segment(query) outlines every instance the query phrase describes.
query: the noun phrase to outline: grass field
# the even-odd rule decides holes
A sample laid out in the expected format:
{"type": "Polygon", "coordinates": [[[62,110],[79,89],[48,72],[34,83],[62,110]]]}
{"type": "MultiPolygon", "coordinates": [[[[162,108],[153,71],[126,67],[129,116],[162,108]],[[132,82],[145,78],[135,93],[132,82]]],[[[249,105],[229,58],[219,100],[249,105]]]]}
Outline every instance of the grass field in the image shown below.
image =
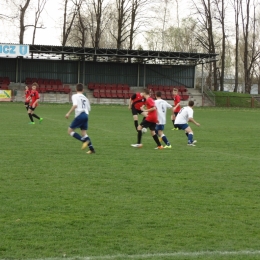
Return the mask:
{"type": "Polygon", "coordinates": [[[143,136],[144,147],[140,149],[131,148],[130,143],[136,143],[136,134],[130,111],[124,106],[112,106],[92,105],[88,130],[97,154],[88,155],[81,149],[81,143],[67,134],[67,128],[73,117],[66,121],[65,116],[71,105],[40,104],[35,113],[44,118],[43,124],[28,125],[29,119],[22,103],[0,103],[1,136],[0,199],[0,259],[68,259],[103,260],[140,259],[167,260],[171,259],[244,260],[260,259],[260,188],[259,127],[260,109],[194,108],[196,121],[200,123],[201,127],[192,126],[195,138],[198,142],[196,147],[187,147],[186,137],[182,131],[171,131],[170,112],[165,132],[174,149],[154,150],[156,145],[148,133],[143,136]]]}

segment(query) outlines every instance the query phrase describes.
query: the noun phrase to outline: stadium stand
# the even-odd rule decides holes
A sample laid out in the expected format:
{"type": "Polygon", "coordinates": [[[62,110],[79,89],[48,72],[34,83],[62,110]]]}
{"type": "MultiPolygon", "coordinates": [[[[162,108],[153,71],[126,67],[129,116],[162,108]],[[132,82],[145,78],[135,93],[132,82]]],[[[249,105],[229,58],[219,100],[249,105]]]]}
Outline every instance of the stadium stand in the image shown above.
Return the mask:
{"type": "Polygon", "coordinates": [[[9,77],[0,77],[0,89],[3,90],[8,90],[9,89],[10,81],[9,77]]]}
{"type": "Polygon", "coordinates": [[[113,83],[114,84],[108,83],[99,83],[89,82],[88,85],[88,89],[93,91],[93,96],[97,98],[118,98],[123,99],[128,98],[132,95],[130,91],[130,86],[127,84],[120,84],[122,83],[117,84],[113,83]]]}
{"type": "Polygon", "coordinates": [[[59,79],[55,79],[31,78],[27,77],[25,80],[25,83],[30,89],[33,82],[34,84],[34,82],[38,83],[39,87],[38,89],[39,93],[63,93],[68,94],[72,91],[71,90],[69,85],[63,85],[62,81],[59,79]]]}

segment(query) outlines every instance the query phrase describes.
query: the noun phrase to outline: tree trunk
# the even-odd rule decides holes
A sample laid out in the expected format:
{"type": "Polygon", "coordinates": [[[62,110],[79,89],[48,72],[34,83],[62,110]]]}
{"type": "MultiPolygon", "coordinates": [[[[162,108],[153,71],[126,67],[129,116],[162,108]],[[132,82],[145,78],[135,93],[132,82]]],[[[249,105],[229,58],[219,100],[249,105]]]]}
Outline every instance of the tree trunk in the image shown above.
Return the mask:
{"type": "Polygon", "coordinates": [[[24,6],[20,6],[20,30],[19,39],[19,43],[22,44],[24,43],[24,39],[25,27],[26,29],[24,22],[25,14],[30,2],[30,0],[27,0],[24,6]]]}
{"type": "Polygon", "coordinates": [[[238,57],[239,51],[238,53],[239,45],[239,22],[238,24],[240,10],[239,1],[240,0],[235,0],[234,4],[235,18],[235,52],[235,81],[234,92],[237,92],[238,90],[238,57]]]}

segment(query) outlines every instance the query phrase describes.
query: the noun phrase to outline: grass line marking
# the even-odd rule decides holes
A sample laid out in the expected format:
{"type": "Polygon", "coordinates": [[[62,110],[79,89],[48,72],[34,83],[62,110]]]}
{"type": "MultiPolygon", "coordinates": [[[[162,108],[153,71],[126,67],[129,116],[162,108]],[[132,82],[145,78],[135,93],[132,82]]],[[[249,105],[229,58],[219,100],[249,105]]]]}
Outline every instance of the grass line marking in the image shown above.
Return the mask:
{"type": "Polygon", "coordinates": [[[146,254],[126,255],[122,254],[116,255],[95,256],[81,257],[66,257],[64,254],[64,257],[50,258],[46,258],[28,259],[31,260],[61,260],[65,258],[67,260],[111,260],[132,259],[151,259],[160,257],[159,258],[161,259],[171,257],[171,259],[175,258],[178,259],[178,257],[183,257],[192,259],[201,256],[211,256],[215,257],[220,256],[239,256],[256,255],[260,255],[260,250],[243,250],[239,251],[208,251],[188,252],[184,252],[162,253],[146,254]]]}

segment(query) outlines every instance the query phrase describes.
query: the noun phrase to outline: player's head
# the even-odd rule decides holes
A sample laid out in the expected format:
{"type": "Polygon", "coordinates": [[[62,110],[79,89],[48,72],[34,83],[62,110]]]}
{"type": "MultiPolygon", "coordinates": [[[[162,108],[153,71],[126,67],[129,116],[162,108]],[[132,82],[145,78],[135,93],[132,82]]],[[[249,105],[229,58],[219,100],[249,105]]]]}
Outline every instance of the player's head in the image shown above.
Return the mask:
{"type": "Polygon", "coordinates": [[[35,89],[39,86],[37,82],[33,82],[35,83],[32,83],[32,90],[37,90],[35,89]]]}
{"type": "Polygon", "coordinates": [[[144,89],[142,93],[143,93],[144,96],[149,96],[150,94],[150,90],[148,89],[144,89]]]}
{"type": "Polygon", "coordinates": [[[25,90],[29,90],[29,88],[26,84],[25,89],[25,90]]]}
{"type": "Polygon", "coordinates": [[[157,91],[156,94],[156,98],[161,98],[162,93],[160,92],[162,91],[157,91]]]}
{"type": "Polygon", "coordinates": [[[194,101],[190,100],[188,103],[188,106],[193,107],[194,105],[194,101]]]}
{"type": "Polygon", "coordinates": [[[178,89],[177,88],[173,88],[173,95],[177,95],[178,93],[178,89]]]}
{"type": "Polygon", "coordinates": [[[83,84],[82,83],[78,83],[76,86],[76,91],[81,92],[83,91],[83,84]]]}

